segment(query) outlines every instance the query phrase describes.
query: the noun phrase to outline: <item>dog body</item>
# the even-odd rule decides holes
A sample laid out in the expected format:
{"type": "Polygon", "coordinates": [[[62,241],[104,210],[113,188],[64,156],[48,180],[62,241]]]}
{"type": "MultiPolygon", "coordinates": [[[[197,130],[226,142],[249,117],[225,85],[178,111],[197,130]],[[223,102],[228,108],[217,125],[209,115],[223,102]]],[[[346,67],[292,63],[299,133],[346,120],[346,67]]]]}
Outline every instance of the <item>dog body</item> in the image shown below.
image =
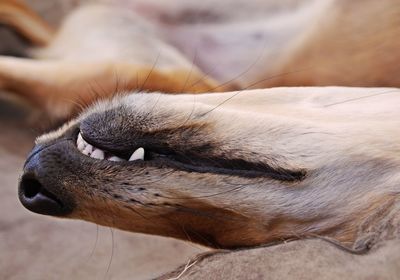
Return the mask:
{"type": "Polygon", "coordinates": [[[237,0],[195,2],[168,1],[168,5],[158,1],[113,1],[112,7],[107,1],[78,9],[65,20],[59,30],[55,32],[25,7],[14,0],[3,1],[0,7],[0,20],[13,26],[40,48],[30,53],[34,59],[19,59],[0,56],[0,86],[19,94],[46,112],[53,119],[64,119],[75,115],[82,110],[80,104],[88,105],[99,98],[112,96],[116,91],[143,90],[174,93],[187,92],[208,92],[277,86],[307,86],[330,85],[359,86],[398,86],[400,74],[397,66],[399,61],[400,12],[396,1],[388,0],[377,2],[372,0],[347,2],[341,0],[319,1],[308,0],[296,1],[247,1],[237,0]]]}
{"type": "Polygon", "coordinates": [[[293,85],[399,86],[399,57],[400,10],[396,1],[282,1],[277,4],[272,1],[239,1],[193,2],[169,1],[167,8],[157,1],[117,1],[114,8],[103,4],[81,8],[70,15],[56,33],[15,1],[4,1],[1,17],[2,22],[9,14],[22,13],[35,27],[31,32],[24,21],[8,22],[39,47],[31,51],[32,59],[0,57],[0,87],[18,93],[57,120],[81,114],[81,103],[88,105],[100,99],[110,97],[121,91],[209,92],[239,89],[228,93],[198,95],[186,94],[171,96],[156,93],[130,95],[97,104],[57,131],[41,137],[26,163],[20,185],[20,199],[27,208],[38,213],[82,219],[131,231],[175,237],[214,247],[231,248],[258,245],[275,241],[319,235],[334,238],[356,248],[366,248],[378,240],[381,234],[393,238],[398,227],[399,159],[399,90],[391,88],[354,88],[336,87],[247,89],[261,87],[293,85]]]}

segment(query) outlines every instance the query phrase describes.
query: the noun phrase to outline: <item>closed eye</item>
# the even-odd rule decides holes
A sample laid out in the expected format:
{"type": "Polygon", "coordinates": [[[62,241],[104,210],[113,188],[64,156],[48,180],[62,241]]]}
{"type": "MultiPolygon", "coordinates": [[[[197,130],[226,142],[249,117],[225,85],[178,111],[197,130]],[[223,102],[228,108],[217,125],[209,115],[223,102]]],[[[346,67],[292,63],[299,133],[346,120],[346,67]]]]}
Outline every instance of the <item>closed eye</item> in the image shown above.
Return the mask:
{"type": "Polygon", "coordinates": [[[150,149],[141,147],[137,148],[132,152],[114,152],[100,148],[95,145],[89,143],[84,138],[80,132],[76,140],[77,149],[83,154],[94,159],[111,161],[116,162],[142,162],[152,166],[173,168],[190,172],[224,174],[245,177],[270,177],[268,178],[284,181],[295,181],[302,180],[305,175],[305,170],[290,170],[282,168],[273,168],[266,164],[258,162],[250,162],[243,159],[230,159],[210,156],[206,157],[198,153],[183,153],[178,151],[154,149],[150,149]]]}

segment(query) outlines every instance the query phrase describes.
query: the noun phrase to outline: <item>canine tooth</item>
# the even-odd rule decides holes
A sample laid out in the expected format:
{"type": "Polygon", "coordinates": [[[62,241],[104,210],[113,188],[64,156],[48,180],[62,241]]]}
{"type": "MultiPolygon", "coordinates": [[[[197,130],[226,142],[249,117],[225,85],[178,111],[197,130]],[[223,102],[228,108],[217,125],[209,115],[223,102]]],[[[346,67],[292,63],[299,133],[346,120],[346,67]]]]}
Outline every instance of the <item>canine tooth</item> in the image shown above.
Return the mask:
{"type": "Polygon", "coordinates": [[[84,150],[86,146],[84,142],[77,142],[77,147],[79,151],[83,151],[84,150]]]}
{"type": "Polygon", "coordinates": [[[88,155],[92,153],[93,151],[93,146],[89,144],[87,144],[87,145],[82,152],[83,154],[88,155]]]}
{"type": "Polygon", "coordinates": [[[85,148],[86,144],[82,137],[80,133],[79,132],[77,139],[77,146],[78,150],[82,151],[85,148]]]}
{"type": "Polygon", "coordinates": [[[113,156],[107,159],[110,161],[114,161],[117,162],[123,161],[125,160],[121,158],[116,156],[113,156]]]}
{"type": "Polygon", "coordinates": [[[77,143],[82,142],[84,142],[84,140],[81,135],[81,133],[79,133],[77,139],[77,143]]]}
{"type": "Polygon", "coordinates": [[[129,159],[129,161],[141,160],[145,160],[144,159],[145,150],[141,147],[139,148],[135,151],[132,154],[129,159]]]}
{"type": "Polygon", "coordinates": [[[103,151],[99,149],[95,149],[90,155],[90,157],[97,159],[102,159],[100,160],[104,159],[104,153],[103,151]]]}

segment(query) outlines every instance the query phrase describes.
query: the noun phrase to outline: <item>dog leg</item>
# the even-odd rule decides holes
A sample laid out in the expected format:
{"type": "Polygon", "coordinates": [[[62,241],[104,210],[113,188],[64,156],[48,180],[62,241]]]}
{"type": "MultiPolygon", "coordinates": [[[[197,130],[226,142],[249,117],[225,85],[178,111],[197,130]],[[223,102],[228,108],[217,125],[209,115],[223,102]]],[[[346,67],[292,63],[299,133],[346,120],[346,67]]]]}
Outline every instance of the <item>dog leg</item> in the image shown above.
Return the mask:
{"type": "Polygon", "coordinates": [[[315,22],[286,56],[280,67],[274,73],[287,73],[275,79],[270,79],[262,83],[257,84],[257,87],[290,86],[322,86],[331,85],[354,86],[381,86],[400,87],[400,55],[399,51],[400,47],[400,9],[399,2],[395,0],[383,1],[366,0],[362,1],[350,1],[330,1],[326,10],[315,18],[315,22]]]}
{"type": "Polygon", "coordinates": [[[186,70],[174,69],[163,71],[146,66],[136,66],[131,64],[115,63],[81,63],[62,61],[48,61],[0,56],[0,89],[5,89],[14,92],[49,114],[54,119],[68,118],[78,113],[86,106],[97,100],[109,97],[119,92],[136,90],[151,91],[159,91],[169,93],[192,92],[207,92],[216,91],[217,87],[216,83],[198,73],[192,73],[186,70]]]}
{"type": "Polygon", "coordinates": [[[33,44],[39,46],[44,46],[48,44],[53,37],[55,30],[51,27],[38,15],[23,3],[19,1],[15,0],[2,0],[0,3],[0,23],[7,25],[14,29],[33,44]]]}

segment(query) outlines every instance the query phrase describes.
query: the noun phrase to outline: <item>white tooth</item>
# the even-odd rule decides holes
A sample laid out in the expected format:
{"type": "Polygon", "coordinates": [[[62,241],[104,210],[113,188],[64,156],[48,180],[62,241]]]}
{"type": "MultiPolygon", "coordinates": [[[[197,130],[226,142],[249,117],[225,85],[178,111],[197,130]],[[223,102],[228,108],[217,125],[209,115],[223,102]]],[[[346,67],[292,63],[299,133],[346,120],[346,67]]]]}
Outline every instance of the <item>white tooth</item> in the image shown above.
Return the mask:
{"type": "Polygon", "coordinates": [[[83,151],[86,146],[87,145],[83,142],[77,142],[77,147],[79,151],[83,151]]]}
{"type": "Polygon", "coordinates": [[[91,154],[90,157],[97,159],[102,159],[100,160],[104,159],[104,153],[103,151],[99,149],[95,149],[91,154]]]}
{"type": "Polygon", "coordinates": [[[110,161],[114,161],[117,162],[123,161],[125,160],[121,158],[116,156],[113,156],[107,159],[110,161]]]}
{"type": "Polygon", "coordinates": [[[93,151],[93,146],[89,144],[87,144],[87,145],[82,152],[83,154],[88,155],[92,153],[93,151]]]}
{"type": "Polygon", "coordinates": [[[84,146],[85,147],[83,139],[80,133],[79,132],[76,143],[77,145],[78,150],[83,150],[84,146]]]}
{"type": "Polygon", "coordinates": [[[77,143],[82,142],[84,142],[83,137],[82,139],[81,133],[79,133],[77,139],[77,143]]]}
{"type": "Polygon", "coordinates": [[[78,151],[79,149],[82,153],[83,151],[86,147],[88,144],[82,137],[80,133],[79,132],[77,139],[77,145],[78,151]]]}
{"type": "Polygon", "coordinates": [[[135,151],[132,154],[129,159],[129,161],[141,160],[145,160],[144,159],[145,150],[141,147],[139,148],[135,151]]]}

